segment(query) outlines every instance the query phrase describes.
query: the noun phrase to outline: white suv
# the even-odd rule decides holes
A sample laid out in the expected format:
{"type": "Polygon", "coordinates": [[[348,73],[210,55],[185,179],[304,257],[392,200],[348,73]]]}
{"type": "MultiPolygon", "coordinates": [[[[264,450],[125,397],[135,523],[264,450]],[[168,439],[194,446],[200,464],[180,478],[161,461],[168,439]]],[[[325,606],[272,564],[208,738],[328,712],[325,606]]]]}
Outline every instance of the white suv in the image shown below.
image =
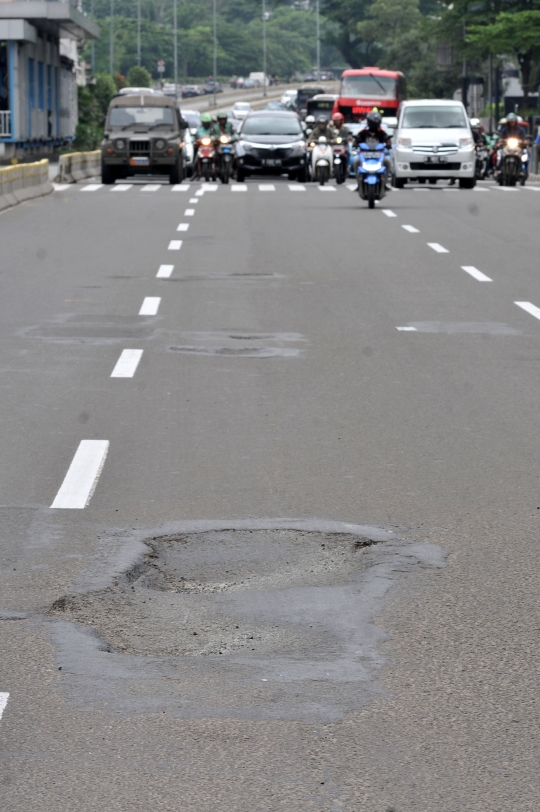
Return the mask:
{"type": "Polygon", "coordinates": [[[459,179],[460,188],[473,188],[475,184],[475,152],[474,141],[465,109],[461,102],[448,100],[414,100],[401,103],[398,125],[395,131],[393,147],[393,185],[398,188],[402,188],[407,180],[430,178],[431,182],[440,179],[459,179]]]}

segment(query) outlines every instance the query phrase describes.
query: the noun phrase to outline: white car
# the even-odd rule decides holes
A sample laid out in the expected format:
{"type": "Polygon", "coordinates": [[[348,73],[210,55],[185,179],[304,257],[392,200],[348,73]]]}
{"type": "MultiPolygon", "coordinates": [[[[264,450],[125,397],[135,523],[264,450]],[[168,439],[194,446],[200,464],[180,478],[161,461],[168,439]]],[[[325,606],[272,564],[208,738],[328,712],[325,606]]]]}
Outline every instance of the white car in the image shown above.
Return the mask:
{"type": "Polygon", "coordinates": [[[247,102],[238,102],[233,105],[232,110],[233,116],[237,119],[241,119],[246,118],[247,114],[251,112],[251,105],[247,102]]]}
{"type": "Polygon", "coordinates": [[[299,91],[295,89],[289,89],[284,92],[280,100],[283,105],[288,108],[293,108],[299,91]]]}
{"type": "Polygon", "coordinates": [[[435,182],[439,179],[459,179],[460,188],[473,188],[475,184],[475,152],[474,141],[465,109],[461,102],[448,100],[417,100],[402,102],[400,109],[399,118],[393,141],[393,185],[398,188],[403,188],[407,180],[419,180],[425,183],[425,179],[435,182]]]}

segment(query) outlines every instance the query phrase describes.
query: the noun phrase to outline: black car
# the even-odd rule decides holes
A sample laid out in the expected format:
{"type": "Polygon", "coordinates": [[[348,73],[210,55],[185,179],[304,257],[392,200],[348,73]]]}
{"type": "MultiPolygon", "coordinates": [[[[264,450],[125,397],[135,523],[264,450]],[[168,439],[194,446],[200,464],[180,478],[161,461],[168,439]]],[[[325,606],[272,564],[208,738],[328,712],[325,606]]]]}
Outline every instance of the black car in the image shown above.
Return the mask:
{"type": "Polygon", "coordinates": [[[302,182],[307,179],[306,162],[306,152],[304,135],[299,118],[295,113],[275,111],[259,111],[249,113],[243,121],[238,132],[237,157],[238,161],[237,178],[240,183],[247,175],[258,174],[267,174],[279,175],[287,173],[291,180],[297,179],[302,182]]]}

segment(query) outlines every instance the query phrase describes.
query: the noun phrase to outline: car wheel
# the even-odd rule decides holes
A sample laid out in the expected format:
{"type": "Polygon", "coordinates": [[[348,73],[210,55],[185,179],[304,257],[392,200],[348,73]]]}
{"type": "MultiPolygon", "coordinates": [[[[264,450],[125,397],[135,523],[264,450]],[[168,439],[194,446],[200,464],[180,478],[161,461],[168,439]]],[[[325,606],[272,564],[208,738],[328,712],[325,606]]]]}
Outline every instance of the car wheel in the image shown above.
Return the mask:
{"type": "Polygon", "coordinates": [[[392,186],[397,189],[403,189],[405,185],[406,181],[406,180],[402,178],[398,178],[394,175],[392,175],[392,186]]]}
{"type": "Polygon", "coordinates": [[[471,189],[475,187],[476,183],[476,178],[474,177],[472,178],[463,178],[459,179],[459,187],[463,189],[471,189]]]}
{"type": "Polygon", "coordinates": [[[108,185],[114,184],[116,177],[116,169],[108,165],[102,163],[101,170],[101,175],[102,183],[108,185]]]}
{"type": "Polygon", "coordinates": [[[182,182],[184,175],[183,162],[181,156],[177,161],[170,170],[169,179],[169,184],[179,184],[182,182]]]}
{"type": "Polygon", "coordinates": [[[245,174],[243,169],[239,168],[237,170],[237,182],[241,183],[244,182],[245,178],[245,174]]]}

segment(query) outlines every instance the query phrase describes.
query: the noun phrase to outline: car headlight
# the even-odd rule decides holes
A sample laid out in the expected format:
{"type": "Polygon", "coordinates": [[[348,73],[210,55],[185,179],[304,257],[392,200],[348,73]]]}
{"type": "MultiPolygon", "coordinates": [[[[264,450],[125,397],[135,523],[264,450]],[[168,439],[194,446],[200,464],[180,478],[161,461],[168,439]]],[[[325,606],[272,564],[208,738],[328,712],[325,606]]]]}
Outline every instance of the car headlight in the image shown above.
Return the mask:
{"type": "Polygon", "coordinates": [[[114,143],[114,148],[118,151],[122,151],[125,149],[126,145],[126,141],[123,139],[117,139],[114,143]]]}
{"type": "Polygon", "coordinates": [[[465,138],[460,138],[460,147],[463,148],[470,147],[474,145],[474,139],[471,137],[463,137],[465,138]]]}
{"type": "Polygon", "coordinates": [[[407,148],[411,147],[412,142],[411,138],[399,137],[397,139],[397,145],[402,147],[407,148]]]}
{"type": "Polygon", "coordinates": [[[163,139],[157,139],[154,144],[156,150],[161,151],[165,149],[166,145],[166,141],[163,139]]]}
{"type": "Polygon", "coordinates": [[[245,151],[252,149],[253,147],[251,143],[243,140],[240,141],[240,145],[245,151]]]}

